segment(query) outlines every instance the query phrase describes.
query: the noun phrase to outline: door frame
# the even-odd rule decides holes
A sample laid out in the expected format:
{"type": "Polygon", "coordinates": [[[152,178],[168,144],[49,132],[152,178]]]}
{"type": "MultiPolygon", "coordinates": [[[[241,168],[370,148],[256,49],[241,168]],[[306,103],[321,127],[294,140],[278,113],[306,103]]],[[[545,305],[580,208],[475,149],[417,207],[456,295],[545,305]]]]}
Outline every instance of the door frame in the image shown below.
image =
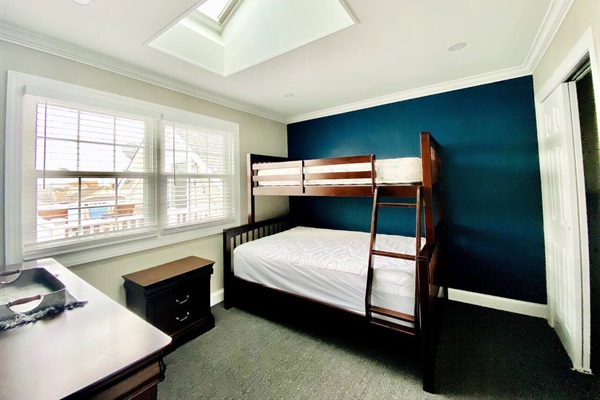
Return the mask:
{"type": "MultiPolygon", "coordinates": [[[[581,301],[582,313],[581,327],[582,337],[580,341],[582,356],[577,360],[573,360],[573,369],[582,372],[591,373],[590,364],[591,324],[590,285],[590,270],[587,225],[587,214],[585,206],[585,184],[583,180],[583,160],[579,124],[577,123],[573,132],[574,155],[576,174],[577,193],[579,209],[584,211],[579,213],[578,229],[572,233],[579,236],[581,260],[580,264],[581,272],[582,297],[581,301]]],[[[598,60],[594,44],[592,28],[590,26],[554,71],[550,78],[535,96],[535,104],[538,135],[542,135],[543,123],[542,102],[561,84],[567,81],[584,59],[589,56],[590,60],[593,86],[595,99],[596,115],[600,117],[600,77],[598,69],[598,60]]],[[[548,300],[548,322],[554,328],[554,310],[550,308],[552,303],[548,300]]],[[[552,285],[547,285],[547,295],[549,299],[555,296],[552,285]]],[[[546,273],[547,281],[551,276],[546,263],[546,273]]],[[[570,112],[577,111],[571,104],[570,112]]]]}

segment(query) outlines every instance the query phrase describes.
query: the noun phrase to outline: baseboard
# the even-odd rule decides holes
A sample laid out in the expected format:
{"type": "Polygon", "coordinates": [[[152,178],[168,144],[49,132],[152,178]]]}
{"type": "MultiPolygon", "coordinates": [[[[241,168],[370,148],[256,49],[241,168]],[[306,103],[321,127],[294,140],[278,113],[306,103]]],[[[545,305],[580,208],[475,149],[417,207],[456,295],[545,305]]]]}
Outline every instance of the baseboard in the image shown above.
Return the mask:
{"type": "MultiPolygon", "coordinates": [[[[547,319],[547,306],[543,304],[528,302],[506,298],[449,288],[448,291],[448,298],[451,300],[489,308],[540,318],[547,319]]],[[[211,294],[211,307],[223,301],[224,301],[224,288],[211,294]]]]}
{"type": "Polygon", "coordinates": [[[221,289],[213,293],[211,293],[210,300],[211,307],[223,301],[224,301],[224,289],[221,289]]]}
{"type": "Polygon", "coordinates": [[[449,287],[448,292],[448,298],[451,300],[470,304],[499,310],[535,317],[540,318],[547,319],[547,305],[511,299],[455,289],[449,287]]]}

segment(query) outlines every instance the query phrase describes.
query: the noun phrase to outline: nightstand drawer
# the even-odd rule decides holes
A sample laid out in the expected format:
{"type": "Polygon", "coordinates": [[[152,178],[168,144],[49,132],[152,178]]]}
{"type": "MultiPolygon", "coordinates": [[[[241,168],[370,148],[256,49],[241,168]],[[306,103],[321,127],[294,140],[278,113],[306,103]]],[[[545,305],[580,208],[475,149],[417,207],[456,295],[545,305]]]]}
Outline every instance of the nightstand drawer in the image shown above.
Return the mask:
{"type": "Polygon", "coordinates": [[[207,314],[200,312],[192,307],[178,307],[180,308],[175,308],[170,312],[164,308],[159,308],[156,312],[154,323],[155,326],[162,331],[170,335],[174,334],[181,330],[185,329],[189,326],[198,321],[207,314]]]}
{"type": "Polygon", "coordinates": [[[209,304],[204,297],[206,290],[205,286],[210,285],[210,280],[203,278],[191,280],[184,285],[172,288],[171,290],[153,296],[148,300],[154,303],[154,315],[152,319],[155,326],[167,333],[172,334],[184,328],[197,321],[210,312],[209,308],[209,304]]]}
{"type": "Polygon", "coordinates": [[[211,313],[210,306],[210,278],[213,271],[214,261],[193,256],[123,276],[125,283],[127,307],[167,334],[171,335],[175,346],[194,335],[197,335],[214,327],[214,318],[211,313]]]}

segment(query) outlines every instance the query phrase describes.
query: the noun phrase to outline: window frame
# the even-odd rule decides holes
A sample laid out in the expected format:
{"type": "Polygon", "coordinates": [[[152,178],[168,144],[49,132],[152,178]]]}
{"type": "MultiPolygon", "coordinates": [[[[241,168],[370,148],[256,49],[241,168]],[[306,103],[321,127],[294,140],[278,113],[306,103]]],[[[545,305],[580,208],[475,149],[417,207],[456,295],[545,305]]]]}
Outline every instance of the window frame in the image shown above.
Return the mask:
{"type": "Polygon", "coordinates": [[[232,17],[242,4],[243,0],[230,0],[226,7],[222,11],[217,21],[198,9],[204,4],[204,2],[193,11],[190,15],[203,25],[221,34],[232,17]]]}
{"type": "MultiPolygon", "coordinates": [[[[56,257],[63,265],[71,266],[100,260],[187,241],[222,233],[222,229],[240,225],[240,208],[239,125],[235,123],[94,89],[13,71],[8,71],[7,84],[5,155],[5,191],[4,195],[5,221],[5,255],[7,264],[19,263],[25,260],[43,257],[56,257]],[[163,229],[159,220],[155,232],[136,234],[120,237],[117,242],[110,240],[100,245],[92,243],[53,249],[25,255],[22,240],[22,202],[23,190],[22,179],[23,167],[21,159],[24,139],[20,136],[24,126],[23,103],[26,94],[40,95],[42,92],[47,97],[107,108],[108,103],[117,112],[126,112],[152,118],[154,122],[155,136],[155,160],[160,159],[162,150],[162,125],[161,120],[171,120],[224,133],[230,136],[232,142],[233,164],[231,187],[232,219],[223,223],[189,226],[184,229],[163,229]]],[[[160,188],[161,168],[155,167],[153,175],[155,189],[154,208],[157,216],[161,215],[160,188]]]]}

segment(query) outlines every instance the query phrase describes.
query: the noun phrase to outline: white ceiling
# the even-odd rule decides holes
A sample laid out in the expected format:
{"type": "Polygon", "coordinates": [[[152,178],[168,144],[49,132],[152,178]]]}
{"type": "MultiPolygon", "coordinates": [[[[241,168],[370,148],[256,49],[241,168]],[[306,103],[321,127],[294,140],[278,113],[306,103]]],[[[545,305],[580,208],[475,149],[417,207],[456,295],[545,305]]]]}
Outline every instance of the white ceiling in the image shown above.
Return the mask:
{"type": "MultiPolygon", "coordinates": [[[[198,14],[203,15],[197,11],[170,27],[148,42],[148,45],[197,65],[222,76],[227,76],[261,63],[355,24],[354,20],[340,0],[271,0],[249,1],[228,0],[237,5],[235,12],[231,12],[228,24],[218,32],[205,22],[206,18],[198,18],[198,14]]],[[[208,2],[201,5],[217,4],[208,2]]]]}
{"type": "MultiPolygon", "coordinates": [[[[573,0],[340,0],[358,22],[347,28],[234,74],[224,77],[152,48],[144,44],[196,8],[200,0],[94,0],[94,6],[82,7],[70,0],[0,0],[0,39],[38,49],[130,76],[244,111],[286,123],[294,122],[406,99],[530,74],[540,58],[573,0]],[[468,43],[463,50],[451,52],[446,49],[457,42],[468,43]],[[294,97],[283,97],[292,92],[294,97]]],[[[282,0],[296,3],[304,0],[282,0]]]]}

